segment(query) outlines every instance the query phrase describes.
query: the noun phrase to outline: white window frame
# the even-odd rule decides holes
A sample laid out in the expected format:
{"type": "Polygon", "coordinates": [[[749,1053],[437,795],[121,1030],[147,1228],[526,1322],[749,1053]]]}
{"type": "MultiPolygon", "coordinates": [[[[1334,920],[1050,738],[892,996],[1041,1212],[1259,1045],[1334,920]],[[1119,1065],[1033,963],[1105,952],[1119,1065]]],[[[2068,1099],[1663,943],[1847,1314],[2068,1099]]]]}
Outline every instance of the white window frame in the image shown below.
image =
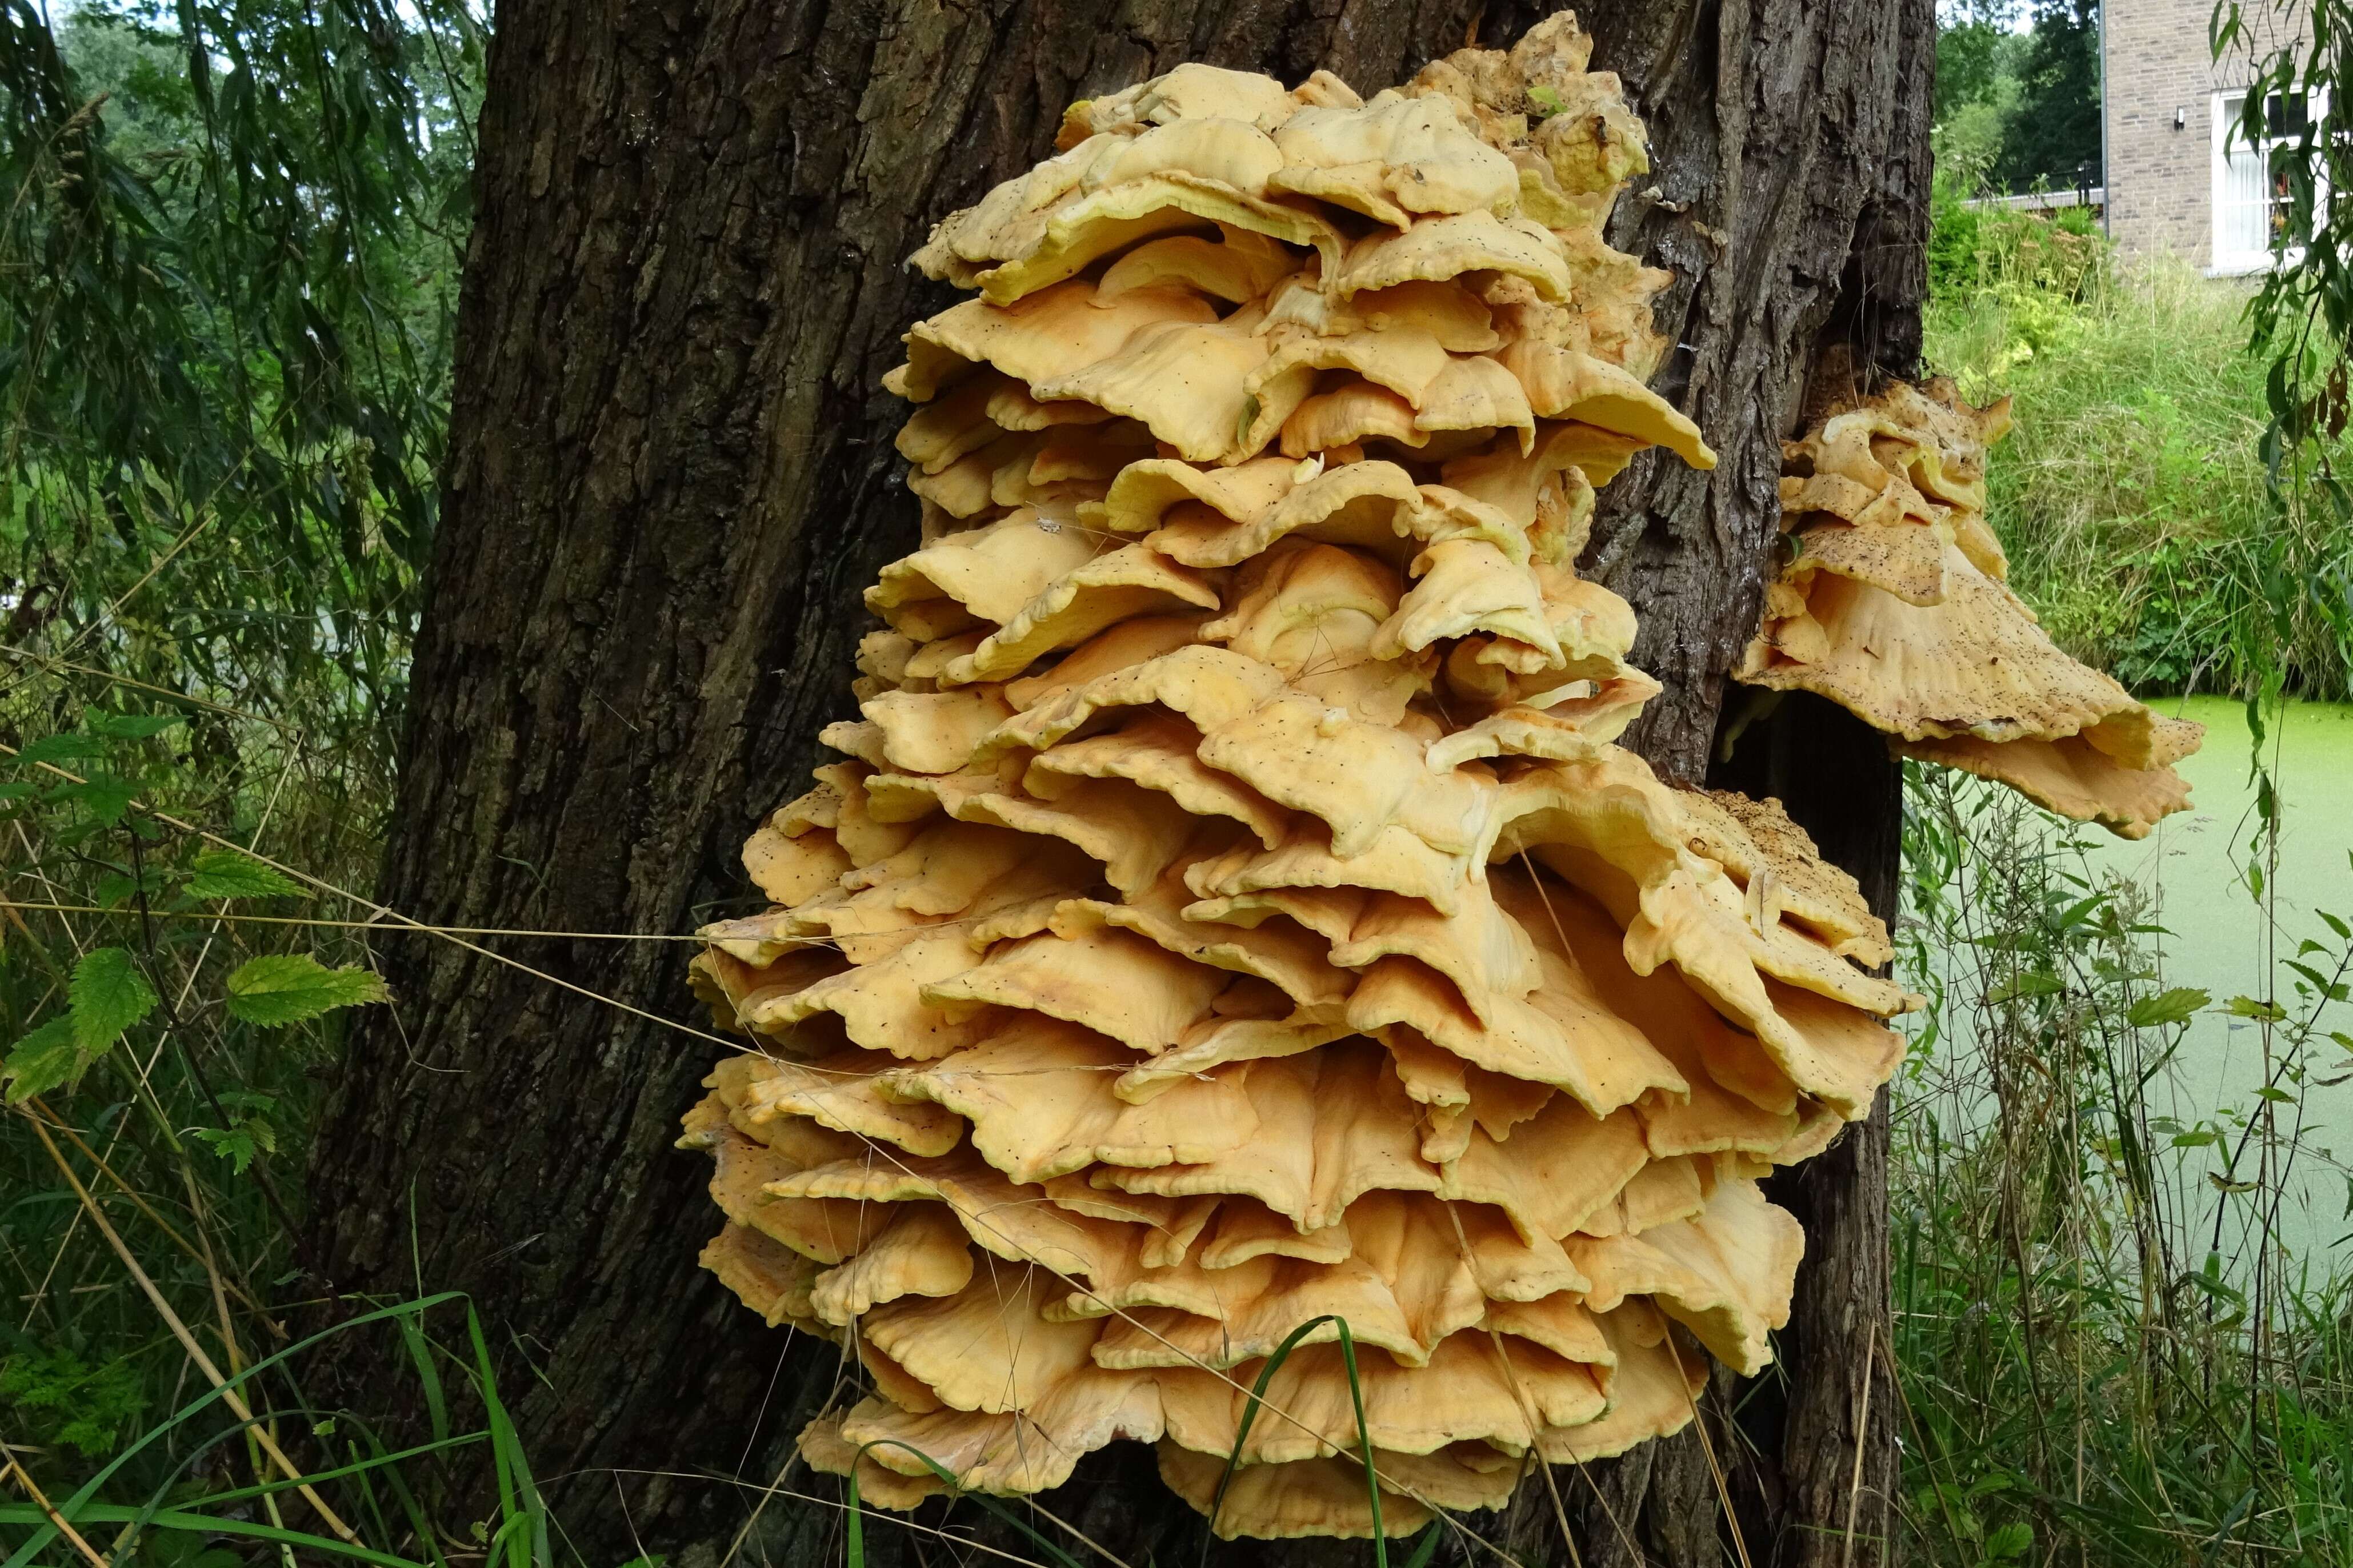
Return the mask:
{"type": "MultiPolygon", "coordinates": [[[[2275,261],[2268,244],[2269,224],[2264,225],[2265,243],[2258,248],[2226,246],[2223,216],[2231,174],[2230,156],[2237,133],[2243,105],[2251,89],[2238,88],[2213,91],[2209,101],[2211,150],[2209,198],[2211,254],[2208,276],[2242,276],[2270,269],[2275,261]]],[[[2328,106],[2325,93],[2316,92],[2308,95],[2308,112],[2316,121],[2326,123],[2328,106]]],[[[2260,150],[2268,182],[2268,153],[2288,137],[2268,137],[2260,150]]],[[[2290,250],[2287,260],[2300,260],[2301,250],[2290,250]]]]}

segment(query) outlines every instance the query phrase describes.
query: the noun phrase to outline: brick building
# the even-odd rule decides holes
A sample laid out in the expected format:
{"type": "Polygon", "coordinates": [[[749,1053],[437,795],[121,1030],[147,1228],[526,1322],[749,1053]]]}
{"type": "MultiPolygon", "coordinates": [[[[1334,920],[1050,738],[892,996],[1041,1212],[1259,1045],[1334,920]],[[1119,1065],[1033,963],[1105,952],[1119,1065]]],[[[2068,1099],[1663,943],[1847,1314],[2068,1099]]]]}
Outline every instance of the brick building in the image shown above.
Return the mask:
{"type": "MultiPolygon", "coordinates": [[[[2252,68],[2244,47],[2217,62],[2209,46],[2213,0],[2106,0],[2103,31],[2105,153],[2105,194],[2109,228],[2124,254],[2143,255],[2168,251],[2220,275],[2258,270],[2268,264],[2269,200],[2263,153],[2236,133],[2252,68]]],[[[2246,0],[2247,28],[2261,53],[2278,47],[2284,24],[2258,0],[2246,0]]],[[[2306,106],[2299,99],[2271,104],[2266,124],[2274,135],[2292,136],[2301,131],[2306,106]]]]}

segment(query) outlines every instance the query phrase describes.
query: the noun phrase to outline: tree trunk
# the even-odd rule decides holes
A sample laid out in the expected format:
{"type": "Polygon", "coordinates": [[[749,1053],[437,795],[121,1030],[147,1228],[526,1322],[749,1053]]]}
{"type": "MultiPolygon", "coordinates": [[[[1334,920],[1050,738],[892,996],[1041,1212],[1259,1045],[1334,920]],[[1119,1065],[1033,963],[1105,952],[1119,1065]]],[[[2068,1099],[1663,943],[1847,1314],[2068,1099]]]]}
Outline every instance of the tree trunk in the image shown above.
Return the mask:
{"type": "MultiPolygon", "coordinates": [[[[902,265],[932,222],[1047,153],[1063,103],[1198,58],[1299,79],[1322,65],[1370,89],[1471,40],[1506,44],[1542,12],[1470,0],[1150,0],[1130,6],[1012,0],[950,10],[918,0],[503,1],[480,135],[478,214],[460,308],[452,448],[413,683],[408,750],[380,896],[418,921],[454,927],[675,934],[754,903],[734,855],[755,816],[800,789],[820,723],[845,713],[861,587],[916,534],[889,438],[902,410],[877,387],[907,324],[947,300],[902,265]]],[[[312,1236],[331,1285],[348,1295],[464,1288],[484,1315],[505,1398],[572,1542],[598,1565],[648,1548],[687,1564],[722,1556],[837,1373],[832,1358],[764,1330],[693,1262],[711,1221],[703,1162],[670,1147],[717,1045],[691,1032],[682,944],[575,938],[385,939],[399,1010],[359,1030],[325,1113],[311,1169],[312,1236]]],[[[1584,19],[1651,130],[1654,173],[1620,204],[1612,241],[1677,270],[1658,321],[1679,344],[1658,384],[1703,426],[1724,461],[1712,477],[1644,458],[1609,487],[1589,565],[1643,616],[1637,659],[1668,685],[1632,741],[1666,773],[1704,774],[1727,667],[1753,628],[1777,507],[1778,449],[1823,341],[1863,374],[1911,369],[1924,274],[1932,0],[1608,0],[1584,19]]],[[[1864,1352],[1885,1314],[1883,1123],[1860,1129],[1786,1193],[1814,1237],[1767,1424],[1709,1422],[1723,1492],[1694,1435],[1557,1478],[1587,1563],[1732,1562],[1726,1495],[1752,1563],[1844,1563],[1851,1477],[1863,1476],[1852,1563],[1882,1562],[1893,1452],[1884,1364],[1861,1419],[1864,1352]]],[[[1844,750],[1778,744],[1776,785],[1837,858],[1883,895],[1893,884],[1894,803],[1883,754],[1849,735],[1844,750]]],[[[1200,1521],[1162,1492],[1145,1449],[1122,1444],[1050,1506],[1131,1564],[1197,1552],[1200,1521]]],[[[775,1494],[759,1510],[765,1561],[838,1561],[839,1513],[775,1494]]],[[[393,1344],[347,1336],[332,1373],[354,1410],[417,1400],[393,1344]]],[[[1570,1561],[1541,1486],[1483,1532],[1530,1562],[1570,1561]]],[[[1240,1544],[1220,1562],[1364,1561],[1366,1549],[1240,1544]]],[[[875,1561],[914,1561],[934,1539],[879,1520],[866,1532],[875,1561]]]]}

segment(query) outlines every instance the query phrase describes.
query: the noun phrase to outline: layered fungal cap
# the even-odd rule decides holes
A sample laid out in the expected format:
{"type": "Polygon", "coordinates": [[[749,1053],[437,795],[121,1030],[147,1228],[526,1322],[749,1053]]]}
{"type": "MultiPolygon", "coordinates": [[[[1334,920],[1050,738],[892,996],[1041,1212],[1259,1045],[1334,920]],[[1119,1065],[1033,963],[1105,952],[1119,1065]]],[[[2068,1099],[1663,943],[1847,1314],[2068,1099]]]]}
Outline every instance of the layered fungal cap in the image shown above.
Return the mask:
{"type": "Polygon", "coordinates": [[[1060,154],[939,226],[917,262],[976,295],[915,327],[890,386],[916,405],[898,443],[926,512],[925,542],[870,588],[855,719],[824,731],[844,757],[753,834],[744,865],[774,908],[708,927],[696,986],[749,1049],[717,1064],[683,1141],[710,1153],[724,1226],[703,1261],[765,1321],[836,1339],[857,1362],[860,1394],[804,1432],[802,1453],[893,1508],[944,1489],[1030,1493],[1065,1482],[1084,1453],[1121,1438],[1157,1443],[1165,1479],[1227,1535],[1366,1535],[1374,1526],[1361,1454],[1370,1451],[1388,1531],[1504,1502],[1530,1462],[1603,1458],[1685,1425],[1711,1356],[1754,1373],[1785,1320],[1803,1236],[1757,1184],[1863,1114],[1898,1058],[1885,930],[1778,805],[1677,788],[1614,742],[1658,685],[1630,664],[1633,612],[1574,570],[1599,487],[1648,447],[1712,464],[1697,427],[1643,384],[1659,350],[1648,302],[1664,279],[1599,240],[1611,197],[1646,162],[1641,128],[1565,16],[1504,51],[1461,51],[1368,102],[1323,74],[1299,88],[1193,65],[1069,111],[1060,154]]]}
{"type": "Polygon", "coordinates": [[[2198,748],[2200,726],[2158,716],[2111,678],[2063,654],[2006,583],[2007,561],[1984,516],[1986,447],[2010,428],[2009,399],[1979,410],[1962,401],[1948,380],[1901,384],[1829,415],[1785,450],[1781,555],[1767,591],[1764,619],[1737,675],[1758,688],[1814,692],[1839,703],[1886,734],[1895,752],[2005,783],[2052,811],[2138,839],[2162,816],[2189,805],[2189,788],[2169,765],[2198,748]]]}

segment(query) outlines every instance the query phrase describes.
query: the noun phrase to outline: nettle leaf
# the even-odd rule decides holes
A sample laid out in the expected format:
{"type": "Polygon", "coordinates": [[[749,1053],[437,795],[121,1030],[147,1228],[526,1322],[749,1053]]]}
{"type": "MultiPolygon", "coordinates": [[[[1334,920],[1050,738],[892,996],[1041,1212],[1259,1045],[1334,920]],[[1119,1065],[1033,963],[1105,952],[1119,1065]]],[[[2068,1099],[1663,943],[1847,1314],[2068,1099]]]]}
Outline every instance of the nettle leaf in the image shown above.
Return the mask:
{"type": "Polygon", "coordinates": [[[84,727],[90,735],[110,740],[138,740],[149,738],[185,722],[185,716],[176,714],[110,714],[95,709],[84,709],[84,727]]]}
{"type": "Polygon", "coordinates": [[[193,897],[205,900],[282,896],[301,893],[300,886],[275,869],[252,858],[232,849],[210,849],[195,857],[185,890],[193,897]]]}
{"type": "Polygon", "coordinates": [[[123,871],[115,871],[100,878],[95,885],[93,895],[94,901],[106,908],[113,908],[133,900],[142,892],[152,897],[160,893],[164,886],[164,879],[154,868],[142,868],[142,879],[136,879],[123,871]]]}
{"type": "Polygon", "coordinates": [[[42,737],[28,743],[18,752],[16,760],[24,764],[50,763],[93,759],[103,754],[104,747],[94,737],[74,732],[67,732],[42,737]]]}
{"type": "Polygon", "coordinates": [[[274,1130],[265,1121],[253,1118],[243,1118],[227,1129],[195,1128],[190,1130],[192,1136],[207,1145],[217,1154],[230,1162],[234,1174],[243,1175],[259,1153],[274,1152],[276,1148],[274,1130]]]}
{"type": "Polygon", "coordinates": [[[5,1099],[9,1104],[18,1104],[72,1080],[79,1074],[83,1061],[74,1041],[70,1017],[61,1014],[22,1037],[0,1063],[0,1078],[6,1080],[5,1099]]]}
{"type": "Polygon", "coordinates": [[[2205,990],[2193,987],[2175,987],[2155,995],[2137,998],[2127,1011],[2127,1023],[2135,1028],[2147,1028],[2178,1024],[2185,1021],[2211,1004],[2211,994],[2205,990]]]}
{"type": "Polygon", "coordinates": [[[111,774],[98,773],[79,784],[67,783],[51,791],[48,798],[58,802],[79,801],[100,824],[111,826],[120,822],[140,790],[137,783],[111,774]]]}
{"type": "Polygon", "coordinates": [[[69,987],[73,1037],[79,1051],[93,1058],[110,1048],[131,1026],[142,1020],[158,1005],[158,997],[126,949],[118,946],[93,950],[78,962],[69,987]]]}
{"type": "Polygon", "coordinates": [[[309,954],[268,954],[248,961],[227,976],[227,1008],[234,1017],[263,1026],[280,1026],[301,1022],[343,1007],[390,1000],[389,989],[378,974],[364,967],[328,968],[309,954]]]}

